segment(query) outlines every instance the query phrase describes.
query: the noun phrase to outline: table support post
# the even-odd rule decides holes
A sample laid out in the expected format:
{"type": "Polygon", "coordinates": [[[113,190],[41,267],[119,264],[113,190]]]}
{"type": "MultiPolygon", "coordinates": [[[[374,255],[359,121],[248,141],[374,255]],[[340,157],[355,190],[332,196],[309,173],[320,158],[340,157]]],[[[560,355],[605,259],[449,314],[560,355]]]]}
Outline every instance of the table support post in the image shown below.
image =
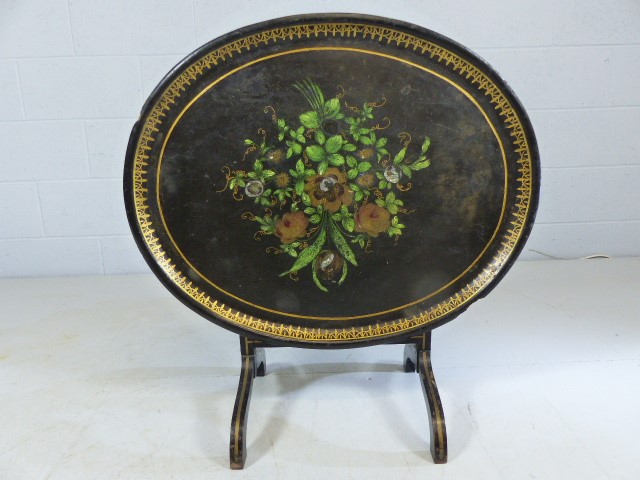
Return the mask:
{"type": "Polygon", "coordinates": [[[405,345],[404,356],[404,372],[418,372],[423,393],[428,408],[430,419],[429,425],[430,433],[430,450],[435,464],[447,463],[447,440],[445,420],[443,409],[431,364],[431,331],[414,338],[415,342],[405,345]]]}
{"type": "Polygon", "coordinates": [[[247,453],[246,444],[246,439],[247,421],[252,389],[253,380],[255,376],[264,376],[266,372],[266,362],[264,348],[257,347],[260,342],[241,336],[240,340],[242,364],[236,399],[232,416],[231,424],[230,443],[230,467],[235,470],[244,468],[247,453]]]}
{"type": "MultiPolygon", "coordinates": [[[[445,421],[442,404],[440,399],[431,364],[431,331],[410,339],[411,343],[405,344],[404,355],[404,372],[418,372],[424,397],[429,411],[430,419],[429,425],[431,442],[430,447],[432,456],[435,463],[439,464],[447,462],[447,441],[445,421]]],[[[247,421],[252,390],[253,380],[256,376],[265,376],[266,370],[265,347],[271,346],[260,341],[241,336],[240,340],[242,364],[236,399],[232,416],[230,440],[230,463],[231,469],[244,469],[247,452],[246,443],[247,421]]]]}

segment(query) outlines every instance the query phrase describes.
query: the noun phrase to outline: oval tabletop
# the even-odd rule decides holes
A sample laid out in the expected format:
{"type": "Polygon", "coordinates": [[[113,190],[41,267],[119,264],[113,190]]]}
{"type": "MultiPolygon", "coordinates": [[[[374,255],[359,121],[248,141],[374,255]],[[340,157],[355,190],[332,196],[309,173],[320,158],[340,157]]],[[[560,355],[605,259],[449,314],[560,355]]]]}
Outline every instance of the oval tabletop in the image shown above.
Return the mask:
{"type": "Polygon", "coordinates": [[[340,346],[398,340],[433,328],[458,315],[495,285],[515,259],[529,233],[537,204],[539,165],[535,139],[526,114],[509,88],[488,65],[457,43],[417,26],[379,18],[348,15],[318,15],[279,19],[241,29],[204,45],[175,67],[151,94],[131,135],[124,178],[126,208],[135,238],[151,269],[179,299],[206,318],[241,334],[297,346],[340,346]]]}

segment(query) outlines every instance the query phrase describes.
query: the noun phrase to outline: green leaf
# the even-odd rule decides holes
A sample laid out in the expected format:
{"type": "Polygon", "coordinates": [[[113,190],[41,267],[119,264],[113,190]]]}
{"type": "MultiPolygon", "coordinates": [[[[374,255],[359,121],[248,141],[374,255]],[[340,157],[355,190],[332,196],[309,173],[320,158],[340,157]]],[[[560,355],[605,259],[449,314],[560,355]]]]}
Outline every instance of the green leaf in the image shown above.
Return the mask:
{"type": "Polygon", "coordinates": [[[376,147],[380,148],[384,147],[387,143],[388,139],[384,137],[381,138],[376,141],[376,147]]]}
{"type": "Polygon", "coordinates": [[[316,213],[316,209],[313,207],[308,207],[304,209],[304,213],[305,213],[309,215],[316,213]]]}
{"type": "Polygon", "coordinates": [[[291,158],[291,157],[293,154],[293,150],[290,146],[287,151],[286,156],[287,159],[291,158]]]}
{"type": "Polygon", "coordinates": [[[326,171],[328,168],[329,164],[327,160],[324,160],[319,164],[318,169],[318,173],[319,175],[323,175],[326,171]]]}
{"type": "Polygon", "coordinates": [[[331,221],[330,234],[331,238],[333,242],[336,246],[338,250],[343,256],[346,259],[350,262],[355,266],[357,266],[357,261],[355,255],[349,246],[347,242],[335,223],[331,221]]]}
{"type": "Polygon", "coordinates": [[[391,225],[396,226],[397,226],[398,222],[398,218],[399,217],[396,216],[392,217],[391,225]]]}
{"type": "Polygon", "coordinates": [[[277,124],[280,130],[281,129],[285,129],[283,128],[287,125],[286,124],[285,120],[281,118],[277,120],[277,124]]]}
{"type": "Polygon", "coordinates": [[[309,222],[313,224],[317,224],[319,223],[321,219],[320,215],[316,214],[312,214],[309,220],[309,222]]]}
{"type": "Polygon", "coordinates": [[[362,191],[356,191],[354,197],[355,201],[361,201],[363,199],[364,195],[362,191]]]}
{"type": "Polygon", "coordinates": [[[303,174],[305,170],[305,166],[303,161],[300,158],[296,163],[296,172],[300,175],[302,175],[303,174]]]}
{"type": "Polygon", "coordinates": [[[317,271],[314,264],[312,271],[312,276],[313,280],[316,285],[321,291],[326,292],[328,293],[328,289],[322,285],[317,275],[317,271]]]}
{"type": "Polygon", "coordinates": [[[381,180],[379,183],[379,189],[383,189],[387,187],[388,183],[386,180],[381,180]]]}
{"type": "Polygon", "coordinates": [[[359,164],[357,168],[359,172],[365,172],[371,169],[372,166],[370,162],[363,162],[359,164]]]}
{"type": "Polygon", "coordinates": [[[253,166],[254,171],[259,173],[260,172],[263,170],[263,164],[260,160],[256,160],[254,163],[254,168],[253,166]]]}
{"type": "MultiPolygon", "coordinates": [[[[373,142],[372,142],[370,138],[364,136],[360,138],[360,142],[365,145],[372,145],[373,142]]],[[[362,129],[361,132],[362,134],[362,129]]]]}
{"type": "Polygon", "coordinates": [[[428,159],[421,161],[415,163],[410,166],[412,170],[416,171],[419,170],[426,168],[430,166],[430,161],[431,160],[428,159]]]}
{"type": "Polygon", "coordinates": [[[255,145],[255,142],[253,140],[249,139],[245,139],[244,142],[245,145],[255,145]]]}
{"type": "Polygon", "coordinates": [[[294,143],[292,147],[294,153],[297,155],[301,154],[302,150],[302,146],[298,143],[294,143]]]}
{"type": "Polygon", "coordinates": [[[328,157],[329,162],[334,166],[340,166],[344,164],[345,160],[343,156],[339,154],[330,154],[328,157]]]}
{"type": "Polygon", "coordinates": [[[304,113],[299,117],[300,121],[306,128],[313,129],[319,128],[320,124],[319,116],[318,116],[317,112],[313,111],[308,112],[304,113]]]}
{"type": "Polygon", "coordinates": [[[406,153],[407,147],[404,147],[404,148],[400,150],[396,156],[394,158],[394,162],[393,160],[394,165],[396,165],[400,164],[404,160],[406,153]]]}
{"type": "Polygon", "coordinates": [[[386,205],[385,201],[381,199],[376,199],[375,202],[378,206],[385,207],[386,205]]]}
{"type": "Polygon", "coordinates": [[[348,263],[344,263],[343,268],[343,272],[341,277],[338,282],[338,285],[340,285],[343,283],[347,276],[348,270],[348,263]]]}
{"type": "Polygon", "coordinates": [[[346,143],[342,146],[342,150],[349,152],[352,152],[356,150],[357,148],[356,146],[350,143],[346,143]]]}
{"type": "MultiPolygon", "coordinates": [[[[397,214],[399,209],[397,205],[396,204],[392,204],[387,206],[387,210],[392,214],[397,214]]],[[[395,218],[397,218],[396,216],[395,218]]]]}
{"type": "Polygon", "coordinates": [[[404,164],[401,168],[403,174],[409,178],[409,179],[412,178],[412,173],[411,168],[405,165],[404,164]]]}
{"type": "Polygon", "coordinates": [[[355,169],[350,169],[347,173],[347,178],[351,180],[355,179],[358,175],[358,170],[354,168],[355,169]]]}
{"type": "Polygon", "coordinates": [[[324,113],[326,118],[333,118],[339,113],[340,109],[340,102],[338,98],[334,98],[327,101],[324,106],[324,113]]]}
{"type": "Polygon", "coordinates": [[[276,175],[275,171],[271,170],[264,170],[262,173],[264,179],[267,179],[271,178],[276,175]]]}
{"type": "Polygon", "coordinates": [[[353,232],[355,227],[355,220],[352,218],[347,218],[343,219],[342,224],[347,231],[349,232],[353,232]]]}
{"type": "Polygon", "coordinates": [[[305,183],[302,181],[297,181],[295,187],[295,191],[298,196],[300,196],[303,194],[304,190],[305,183]]]}
{"type": "Polygon", "coordinates": [[[320,162],[325,159],[326,155],[324,150],[321,146],[317,145],[313,145],[306,147],[306,152],[308,156],[311,160],[316,162],[320,162]]]}
{"type": "Polygon", "coordinates": [[[324,145],[324,149],[329,153],[335,153],[339,151],[343,143],[343,138],[339,135],[334,135],[327,140],[324,145]]]}
{"type": "Polygon", "coordinates": [[[356,158],[350,155],[349,154],[346,158],[347,164],[350,168],[356,167],[358,162],[356,158]]]}
{"type": "Polygon", "coordinates": [[[421,151],[423,154],[426,153],[430,145],[431,141],[429,137],[426,137],[421,147],[421,151]]]}
{"type": "Polygon", "coordinates": [[[389,204],[393,203],[396,199],[395,194],[394,192],[389,192],[386,196],[386,203],[389,204]]]}
{"type": "Polygon", "coordinates": [[[308,206],[311,205],[311,200],[310,196],[306,193],[303,193],[301,196],[303,203],[308,206]]]}
{"type": "Polygon", "coordinates": [[[321,130],[317,130],[315,134],[315,139],[318,144],[322,145],[324,144],[326,140],[326,136],[325,135],[321,130]]]}
{"type": "Polygon", "coordinates": [[[309,264],[315,259],[320,252],[326,241],[326,231],[323,227],[313,244],[302,251],[293,265],[289,270],[280,274],[281,277],[297,271],[309,264]]]}

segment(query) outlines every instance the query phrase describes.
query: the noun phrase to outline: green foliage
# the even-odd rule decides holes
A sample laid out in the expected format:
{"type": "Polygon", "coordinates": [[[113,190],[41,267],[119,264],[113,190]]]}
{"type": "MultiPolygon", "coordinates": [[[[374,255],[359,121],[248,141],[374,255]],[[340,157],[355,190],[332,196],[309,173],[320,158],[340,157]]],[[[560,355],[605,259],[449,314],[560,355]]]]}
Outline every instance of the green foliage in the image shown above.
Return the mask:
{"type": "Polygon", "coordinates": [[[298,256],[296,261],[290,269],[280,274],[281,277],[297,271],[311,263],[319,254],[326,241],[327,235],[325,229],[321,229],[314,242],[312,245],[304,249],[298,256]]]}
{"type": "Polygon", "coordinates": [[[349,246],[344,237],[340,231],[336,223],[332,222],[330,229],[330,235],[332,240],[334,244],[338,250],[343,256],[346,259],[355,266],[357,266],[357,261],[354,253],[349,246]]]}
{"type": "Polygon", "coordinates": [[[350,106],[339,96],[327,98],[318,84],[308,78],[292,85],[307,101],[309,110],[299,113],[296,124],[289,124],[286,119],[274,117],[273,130],[261,129],[261,140],[245,139],[245,156],[250,162],[242,170],[228,171],[226,188],[232,191],[236,200],[252,199],[260,210],[260,214],[245,216],[257,223],[261,234],[281,237],[278,252],[295,259],[292,266],[279,276],[285,276],[299,271],[311,265],[313,283],[322,291],[328,292],[327,284],[320,280],[317,269],[322,267],[315,261],[324,249],[330,249],[344,261],[332,282],[341,286],[348,275],[348,265],[358,266],[358,259],[354,247],[361,254],[369,250],[375,237],[361,231],[356,215],[359,208],[371,201],[388,211],[390,220],[386,233],[397,240],[405,228],[400,216],[405,214],[400,178],[412,179],[416,172],[429,167],[430,161],[426,156],[432,141],[426,136],[419,146],[413,146],[407,133],[399,143],[390,141],[395,137],[384,136],[391,121],[386,117],[376,121],[376,110],[380,105],[366,102],[361,109],[350,106]],[[398,175],[388,176],[390,165],[395,168],[398,175]]]}

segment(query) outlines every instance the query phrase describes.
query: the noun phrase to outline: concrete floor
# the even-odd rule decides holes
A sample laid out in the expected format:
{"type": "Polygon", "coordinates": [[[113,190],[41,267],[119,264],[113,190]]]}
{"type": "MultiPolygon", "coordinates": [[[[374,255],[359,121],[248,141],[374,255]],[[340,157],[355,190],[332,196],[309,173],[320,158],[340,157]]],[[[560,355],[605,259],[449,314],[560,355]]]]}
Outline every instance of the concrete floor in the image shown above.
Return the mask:
{"type": "Polygon", "coordinates": [[[151,275],[1,280],[0,285],[0,479],[272,479],[384,479],[423,478],[453,479],[638,480],[640,470],[640,259],[519,262],[492,294],[472,306],[466,314],[433,332],[433,364],[446,416],[449,444],[449,464],[434,465],[429,454],[427,415],[417,376],[401,371],[402,345],[338,351],[276,349],[267,351],[268,376],[256,379],[249,418],[247,467],[242,472],[228,470],[229,424],[237,385],[240,361],[237,337],[199,317],[181,305],[151,275]]]}

